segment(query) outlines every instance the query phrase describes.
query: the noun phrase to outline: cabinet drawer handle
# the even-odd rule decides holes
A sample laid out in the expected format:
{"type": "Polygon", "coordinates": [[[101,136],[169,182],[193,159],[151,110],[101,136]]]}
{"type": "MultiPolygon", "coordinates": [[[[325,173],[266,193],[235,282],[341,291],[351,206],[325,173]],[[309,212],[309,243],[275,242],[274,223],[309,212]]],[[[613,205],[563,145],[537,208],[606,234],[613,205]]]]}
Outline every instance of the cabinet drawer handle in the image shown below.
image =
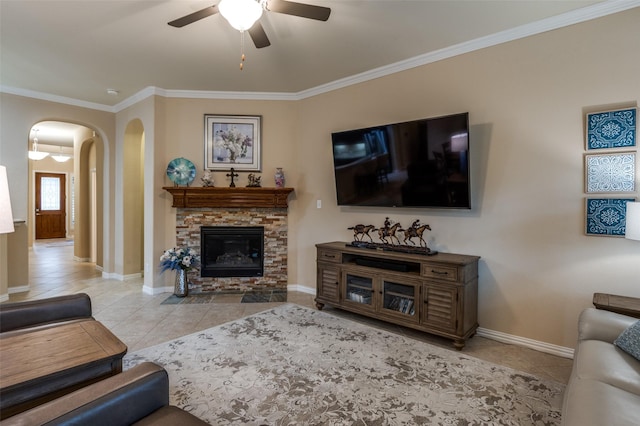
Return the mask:
{"type": "Polygon", "coordinates": [[[448,272],[446,271],[439,271],[432,269],[431,272],[435,274],[444,275],[448,275],[448,272]]]}

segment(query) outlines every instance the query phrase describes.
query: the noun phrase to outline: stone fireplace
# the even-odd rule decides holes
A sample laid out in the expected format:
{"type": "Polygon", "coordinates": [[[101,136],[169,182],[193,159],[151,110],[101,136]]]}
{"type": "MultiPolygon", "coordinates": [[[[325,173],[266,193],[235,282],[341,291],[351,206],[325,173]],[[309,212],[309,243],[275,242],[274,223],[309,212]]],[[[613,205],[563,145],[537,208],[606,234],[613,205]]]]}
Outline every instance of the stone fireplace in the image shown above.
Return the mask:
{"type": "MultiPolygon", "coordinates": [[[[290,188],[269,188],[165,187],[173,196],[173,206],[177,207],[176,214],[176,245],[192,247],[200,252],[202,258],[201,267],[190,272],[189,279],[201,292],[218,291],[237,291],[286,289],[288,280],[287,251],[288,225],[288,195],[294,190],[290,188]],[[241,233],[255,231],[262,230],[262,274],[245,271],[229,274],[227,266],[221,267],[222,271],[211,272],[206,264],[211,262],[211,255],[202,253],[202,239],[204,230],[222,231],[222,246],[225,239],[229,249],[227,262],[232,263],[241,261],[239,256],[233,259],[234,252],[240,248],[248,250],[244,256],[253,257],[255,253],[250,244],[240,242],[233,234],[236,230],[241,233]]],[[[217,253],[216,258],[226,253],[217,253]]]]}

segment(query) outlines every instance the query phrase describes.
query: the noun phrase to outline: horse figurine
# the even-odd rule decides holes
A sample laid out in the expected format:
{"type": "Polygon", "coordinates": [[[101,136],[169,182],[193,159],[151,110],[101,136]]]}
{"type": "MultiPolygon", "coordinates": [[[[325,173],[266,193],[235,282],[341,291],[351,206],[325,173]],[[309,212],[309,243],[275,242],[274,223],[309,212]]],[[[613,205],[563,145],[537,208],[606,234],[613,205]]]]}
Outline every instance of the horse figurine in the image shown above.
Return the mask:
{"type": "Polygon", "coordinates": [[[417,237],[420,242],[420,246],[428,247],[425,240],[424,241],[423,234],[425,229],[432,230],[428,224],[420,225],[419,220],[415,220],[412,224],[408,229],[399,229],[404,233],[404,237],[403,242],[405,243],[409,242],[415,245],[415,244],[411,239],[417,237]]]}
{"type": "Polygon", "coordinates": [[[378,234],[381,241],[386,244],[393,244],[393,239],[395,238],[399,246],[400,242],[399,239],[395,235],[396,231],[402,226],[399,222],[392,225],[388,217],[385,220],[383,227],[378,229],[378,234]]]}
{"type": "Polygon", "coordinates": [[[353,230],[354,232],[354,241],[361,241],[363,240],[365,236],[369,238],[371,242],[373,242],[372,238],[369,234],[370,231],[375,229],[374,225],[368,225],[358,224],[354,226],[346,229],[353,230]]]}

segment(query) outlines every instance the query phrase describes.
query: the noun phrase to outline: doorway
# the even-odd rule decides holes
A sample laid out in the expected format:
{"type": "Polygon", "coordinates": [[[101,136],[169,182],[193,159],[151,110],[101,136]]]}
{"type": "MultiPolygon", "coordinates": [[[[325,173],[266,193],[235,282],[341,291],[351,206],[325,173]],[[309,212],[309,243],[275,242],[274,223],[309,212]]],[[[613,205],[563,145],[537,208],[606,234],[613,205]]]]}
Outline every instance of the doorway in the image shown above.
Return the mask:
{"type": "Polygon", "coordinates": [[[35,172],[35,239],[66,238],[66,174],[35,172]]]}

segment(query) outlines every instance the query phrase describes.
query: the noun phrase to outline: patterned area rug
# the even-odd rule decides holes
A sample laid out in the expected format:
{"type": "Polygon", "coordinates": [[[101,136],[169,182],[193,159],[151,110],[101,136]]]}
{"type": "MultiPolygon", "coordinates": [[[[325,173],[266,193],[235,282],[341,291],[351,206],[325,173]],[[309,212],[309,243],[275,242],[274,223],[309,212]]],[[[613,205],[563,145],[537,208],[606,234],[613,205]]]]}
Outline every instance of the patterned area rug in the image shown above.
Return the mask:
{"type": "Polygon", "coordinates": [[[464,425],[552,425],[560,424],[562,396],[564,385],[539,379],[531,375],[466,356],[461,352],[445,349],[314,310],[291,304],[286,305],[126,355],[124,362],[125,370],[144,361],[153,361],[165,367],[169,374],[172,403],[215,425],[403,425],[429,424],[464,425]]]}

